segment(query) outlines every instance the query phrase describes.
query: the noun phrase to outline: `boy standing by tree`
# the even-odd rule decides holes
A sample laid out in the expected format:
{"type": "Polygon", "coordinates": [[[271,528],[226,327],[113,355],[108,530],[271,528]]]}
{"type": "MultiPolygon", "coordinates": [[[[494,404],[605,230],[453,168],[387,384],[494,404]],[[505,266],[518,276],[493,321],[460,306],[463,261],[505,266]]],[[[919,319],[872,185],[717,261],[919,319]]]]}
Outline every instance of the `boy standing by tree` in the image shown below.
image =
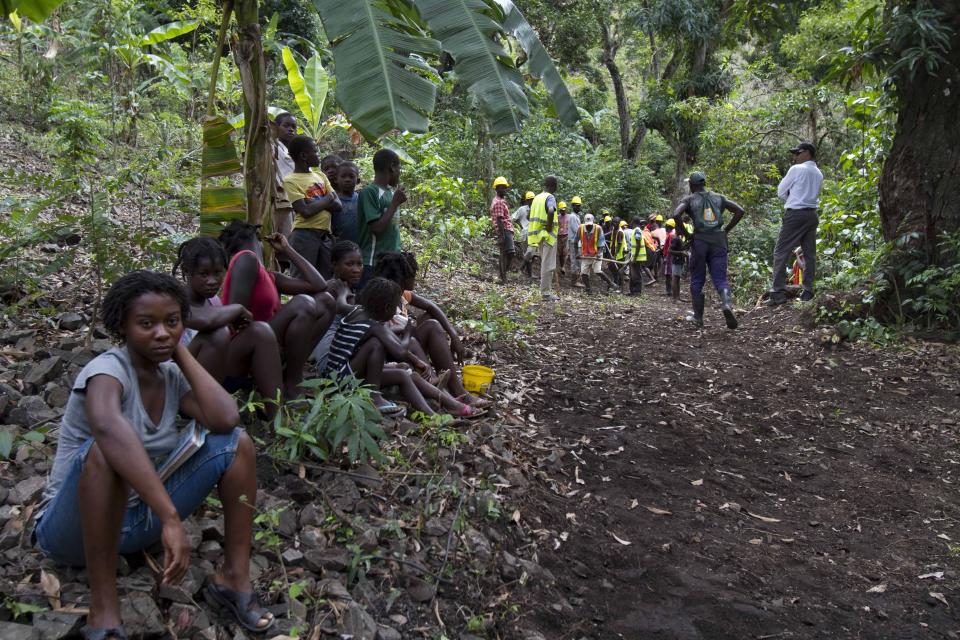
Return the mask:
{"type": "Polygon", "coordinates": [[[283,181],[295,168],[294,162],[290,155],[286,145],[296,136],[297,124],[295,117],[289,113],[285,112],[278,115],[271,124],[271,129],[273,134],[274,158],[276,165],[276,172],[277,194],[273,219],[273,231],[281,234],[289,238],[292,233],[294,213],[285,191],[283,181]]]}
{"type": "Polygon", "coordinates": [[[358,290],[373,276],[373,266],[377,255],[389,252],[400,251],[400,235],[398,222],[399,208],[407,199],[404,188],[399,186],[400,168],[400,157],[390,149],[381,149],[373,155],[374,180],[360,191],[357,220],[357,235],[364,267],[363,274],[358,290]]]}
{"type": "Polygon", "coordinates": [[[499,255],[498,266],[500,283],[505,284],[507,280],[507,272],[514,253],[513,225],[509,213],[509,208],[505,198],[506,192],[509,187],[508,182],[505,177],[501,176],[495,179],[493,183],[495,194],[490,206],[491,219],[498,243],[499,255]]]}
{"type": "Polygon", "coordinates": [[[294,230],[290,238],[290,245],[311,264],[325,278],[332,278],[332,267],[330,261],[330,250],[333,244],[332,227],[332,214],[339,212],[343,206],[325,174],[313,170],[320,165],[318,147],[310,136],[296,136],[288,143],[288,149],[295,165],[294,171],[284,179],[284,189],[295,213],[294,230]]]}

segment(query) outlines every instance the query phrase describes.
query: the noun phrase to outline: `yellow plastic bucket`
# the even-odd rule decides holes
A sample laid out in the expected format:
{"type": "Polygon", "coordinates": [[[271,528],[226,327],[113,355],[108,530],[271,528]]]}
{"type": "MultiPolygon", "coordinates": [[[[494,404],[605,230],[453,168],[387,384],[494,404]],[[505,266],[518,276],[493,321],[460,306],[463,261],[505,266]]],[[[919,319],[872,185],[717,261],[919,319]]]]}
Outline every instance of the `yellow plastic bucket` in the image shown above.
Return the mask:
{"type": "Polygon", "coordinates": [[[463,366],[462,371],[463,384],[467,391],[474,393],[484,393],[488,391],[494,378],[495,373],[493,369],[485,366],[472,364],[463,366]]]}

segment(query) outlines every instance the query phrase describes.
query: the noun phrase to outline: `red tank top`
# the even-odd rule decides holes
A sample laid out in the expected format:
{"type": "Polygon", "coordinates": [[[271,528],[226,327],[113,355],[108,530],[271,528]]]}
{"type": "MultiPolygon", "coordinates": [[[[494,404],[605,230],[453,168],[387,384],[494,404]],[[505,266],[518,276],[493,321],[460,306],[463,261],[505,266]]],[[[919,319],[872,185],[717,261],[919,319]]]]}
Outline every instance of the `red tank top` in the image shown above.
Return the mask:
{"type": "Polygon", "coordinates": [[[223,295],[222,299],[225,304],[229,304],[233,268],[238,258],[245,254],[250,254],[257,260],[258,268],[258,274],[247,306],[255,321],[269,322],[281,307],[279,294],[275,282],[274,275],[266,270],[254,252],[247,250],[243,250],[234,255],[229,264],[222,288],[223,295]]]}

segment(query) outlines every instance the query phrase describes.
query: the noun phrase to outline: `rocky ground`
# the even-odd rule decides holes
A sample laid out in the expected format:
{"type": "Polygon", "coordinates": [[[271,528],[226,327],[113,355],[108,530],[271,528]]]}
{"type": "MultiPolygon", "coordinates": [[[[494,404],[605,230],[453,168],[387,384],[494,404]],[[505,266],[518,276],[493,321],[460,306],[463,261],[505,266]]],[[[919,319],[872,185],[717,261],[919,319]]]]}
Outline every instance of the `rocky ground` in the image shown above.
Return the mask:
{"type": "MultiPolygon", "coordinates": [[[[543,305],[525,285],[499,291],[483,279],[429,277],[428,290],[450,308],[470,315],[477,300],[501,297],[506,311],[467,331],[471,353],[497,369],[496,414],[462,427],[400,423],[391,427],[388,464],[353,468],[310,462],[295,467],[261,456],[263,495],[254,568],[259,589],[280,620],[273,633],[315,638],[837,638],[958,637],[958,502],[955,497],[959,355],[954,347],[910,341],[886,350],[832,342],[829,331],[808,330],[796,308],[746,311],[741,329],[729,333],[715,310],[705,332],[693,332],[680,320],[682,309],[652,290],[638,301],[616,296],[586,299],[581,291],[565,293],[561,304],[543,305]]],[[[77,312],[63,312],[40,324],[23,315],[0,331],[2,433],[13,435],[10,459],[0,464],[0,586],[5,602],[0,618],[0,637],[61,638],[75,630],[88,597],[84,572],[51,565],[29,548],[29,520],[49,465],[68,382],[86,360],[109,345],[95,329],[89,347],[82,338],[88,320],[77,312]]],[[[125,558],[121,579],[127,628],[144,637],[241,638],[241,630],[204,603],[199,589],[219,557],[223,531],[214,501],[187,525],[197,550],[189,577],[180,588],[157,590],[155,553],[125,558]]]]}

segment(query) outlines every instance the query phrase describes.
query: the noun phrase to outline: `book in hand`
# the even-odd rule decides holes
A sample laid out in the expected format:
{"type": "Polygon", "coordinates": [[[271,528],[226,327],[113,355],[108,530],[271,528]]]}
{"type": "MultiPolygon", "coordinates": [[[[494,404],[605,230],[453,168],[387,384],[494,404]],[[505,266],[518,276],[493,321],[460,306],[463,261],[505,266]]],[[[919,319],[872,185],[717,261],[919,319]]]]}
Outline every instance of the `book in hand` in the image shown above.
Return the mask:
{"type": "MultiPolygon", "coordinates": [[[[192,420],[189,425],[185,428],[183,436],[178,444],[157,469],[157,473],[161,481],[165,483],[168,479],[202,447],[205,441],[207,430],[192,420]]],[[[135,505],[140,499],[139,495],[131,489],[128,507],[135,505]]]]}

